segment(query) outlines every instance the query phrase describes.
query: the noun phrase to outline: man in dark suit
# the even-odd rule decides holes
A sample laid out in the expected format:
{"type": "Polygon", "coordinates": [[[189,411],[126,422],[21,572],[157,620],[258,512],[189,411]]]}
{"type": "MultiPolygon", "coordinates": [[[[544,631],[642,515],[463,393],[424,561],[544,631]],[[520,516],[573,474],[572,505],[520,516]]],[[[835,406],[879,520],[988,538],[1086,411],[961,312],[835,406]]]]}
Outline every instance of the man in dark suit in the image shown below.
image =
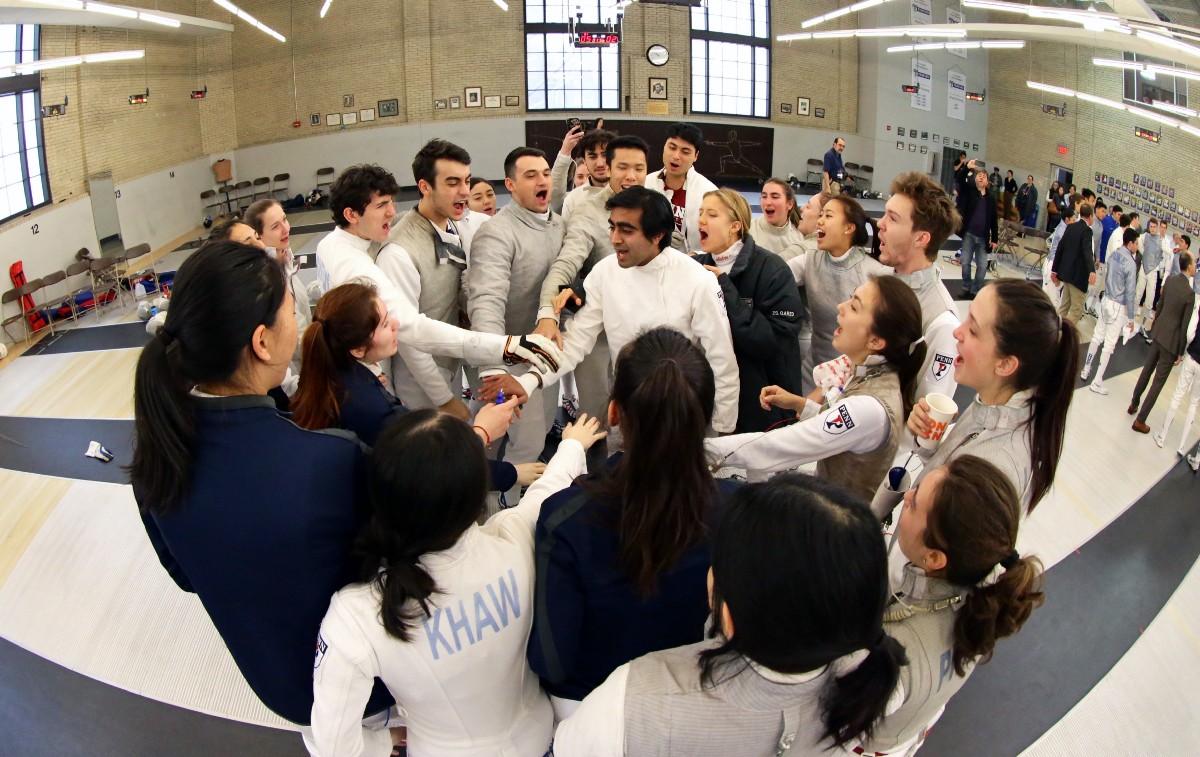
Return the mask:
{"type": "Polygon", "coordinates": [[[1038,191],[1034,183],[1033,175],[1028,175],[1025,184],[1021,186],[1017,193],[1016,205],[1022,224],[1028,227],[1036,227],[1038,207],[1038,191]]]}
{"type": "Polygon", "coordinates": [[[1051,272],[1051,280],[1056,285],[1062,284],[1059,316],[1076,326],[1083,313],[1088,286],[1095,283],[1096,278],[1091,225],[1093,210],[1089,204],[1083,202],[1079,208],[1080,219],[1067,227],[1058,246],[1051,272]]]}
{"type": "Polygon", "coordinates": [[[1151,349],[1137,382],[1131,402],[1127,412],[1131,415],[1137,412],[1137,417],[1132,425],[1133,430],[1146,435],[1150,430],[1146,421],[1174,365],[1180,361],[1186,346],[1187,330],[1196,298],[1191,284],[1195,273],[1195,261],[1189,252],[1182,252],[1180,256],[1180,273],[1170,276],[1164,284],[1162,295],[1155,310],[1155,319],[1150,333],[1151,349]],[[1138,403],[1149,382],[1149,391],[1139,413],[1138,403]],[[1149,381],[1153,373],[1153,384],[1149,381]]]}

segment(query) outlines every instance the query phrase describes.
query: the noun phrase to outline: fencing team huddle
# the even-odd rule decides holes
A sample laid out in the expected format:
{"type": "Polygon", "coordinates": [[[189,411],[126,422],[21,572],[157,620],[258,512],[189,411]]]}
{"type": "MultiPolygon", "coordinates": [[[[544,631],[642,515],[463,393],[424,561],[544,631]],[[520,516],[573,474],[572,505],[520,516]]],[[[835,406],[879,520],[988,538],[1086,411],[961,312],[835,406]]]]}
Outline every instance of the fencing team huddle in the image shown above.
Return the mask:
{"type": "Polygon", "coordinates": [[[1078,337],[1037,285],[1003,278],[981,289],[961,320],[933,261],[961,219],[945,189],[921,173],[899,174],[878,223],[847,195],[817,194],[801,207],[787,181],[764,182],[758,218],[740,193],[716,187],[693,167],[704,139],[695,124],[670,127],[660,170],[648,173],[650,147],[639,137],[572,128],[553,162],[540,150],[519,146],[503,162],[509,202],[497,211],[493,187],[471,176],[469,153],[444,139],[430,140],[412,162],[420,202],[398,215],[396,178],[375,164],[348,167],[331,186],[334,230],[318,242],[316,303],[299,281],[283,207],[266,199],[225,225],[179,269],[166,321],[139,358],[135,390],[136,444],[130,477],[150,541],[176,584],[197,594],[253,692],[274,712],[298,725],[312,755],[387,754],[405,744],[413,755],[645,755],[912,754],[971,671],[1042,602],[1040,561],[1015,551],[1018,528],[1054,482],[1076,372],[1078,337]],[[540,461],[563,397],[571,417],[550,460],[540,461]],[[959,383],[977,394],[966,409],[952,403],[959,383]],[[816,462],[815,477],[792,472],[816,462]]]}

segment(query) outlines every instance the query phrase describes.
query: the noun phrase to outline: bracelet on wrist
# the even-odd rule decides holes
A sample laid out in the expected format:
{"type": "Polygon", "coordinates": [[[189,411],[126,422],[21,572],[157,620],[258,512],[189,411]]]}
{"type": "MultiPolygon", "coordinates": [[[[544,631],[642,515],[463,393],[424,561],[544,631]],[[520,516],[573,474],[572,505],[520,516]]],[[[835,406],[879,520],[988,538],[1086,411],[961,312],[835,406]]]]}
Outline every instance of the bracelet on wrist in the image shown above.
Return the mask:
{"type": "Polygon", "coordinates": [[[490,435],[486,429],[479,425],[474,425],[473,428],[475,430],[482,433],[485,439],[485,447],[490,448],[492,441],[490,435]]]}

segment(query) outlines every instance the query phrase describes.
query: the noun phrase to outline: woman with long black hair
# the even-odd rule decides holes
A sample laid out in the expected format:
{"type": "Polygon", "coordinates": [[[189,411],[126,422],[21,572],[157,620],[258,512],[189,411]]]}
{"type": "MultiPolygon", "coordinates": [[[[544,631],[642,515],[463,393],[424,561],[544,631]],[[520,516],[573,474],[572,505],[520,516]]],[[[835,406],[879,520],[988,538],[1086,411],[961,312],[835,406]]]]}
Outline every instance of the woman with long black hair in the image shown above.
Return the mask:
{"type": "Polygon", "coordinates": [[[886,553],[881,532],[867,508],[845,490],[805,475],[788,475],[745,487],[734,495],[715,529],[708,583],[713,625],[707,641],[646,655],[619,667],[556,731],[555,752],[558,757],[612,757],[652,755],[695,757],[738,755],[825,755],[870,736],[889,704],[906,654],[882,623],[887,598],[886,553]]]}

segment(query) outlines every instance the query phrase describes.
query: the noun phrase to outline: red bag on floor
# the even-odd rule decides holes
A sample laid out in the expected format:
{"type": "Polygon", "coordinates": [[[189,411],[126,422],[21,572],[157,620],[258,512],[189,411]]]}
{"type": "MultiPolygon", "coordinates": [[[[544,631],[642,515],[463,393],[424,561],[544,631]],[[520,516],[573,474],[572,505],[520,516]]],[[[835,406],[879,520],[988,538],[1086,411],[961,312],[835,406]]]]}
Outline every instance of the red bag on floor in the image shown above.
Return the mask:
{"type": "MultiPolygon", "coordinates": [[[[16,289],[28,283],[23,270],[23,261],[17,261],[10,266],[10,277],[16,289]]],[[[45,315],[40,311],[32,311],[27,317],[33,331],[39,330],[47,325],[45,315]]],[[[33,310],[35,303],[32,295],[28,294],[21,297],[20,303],[23,310],[28,311],[33,310]]]]}

